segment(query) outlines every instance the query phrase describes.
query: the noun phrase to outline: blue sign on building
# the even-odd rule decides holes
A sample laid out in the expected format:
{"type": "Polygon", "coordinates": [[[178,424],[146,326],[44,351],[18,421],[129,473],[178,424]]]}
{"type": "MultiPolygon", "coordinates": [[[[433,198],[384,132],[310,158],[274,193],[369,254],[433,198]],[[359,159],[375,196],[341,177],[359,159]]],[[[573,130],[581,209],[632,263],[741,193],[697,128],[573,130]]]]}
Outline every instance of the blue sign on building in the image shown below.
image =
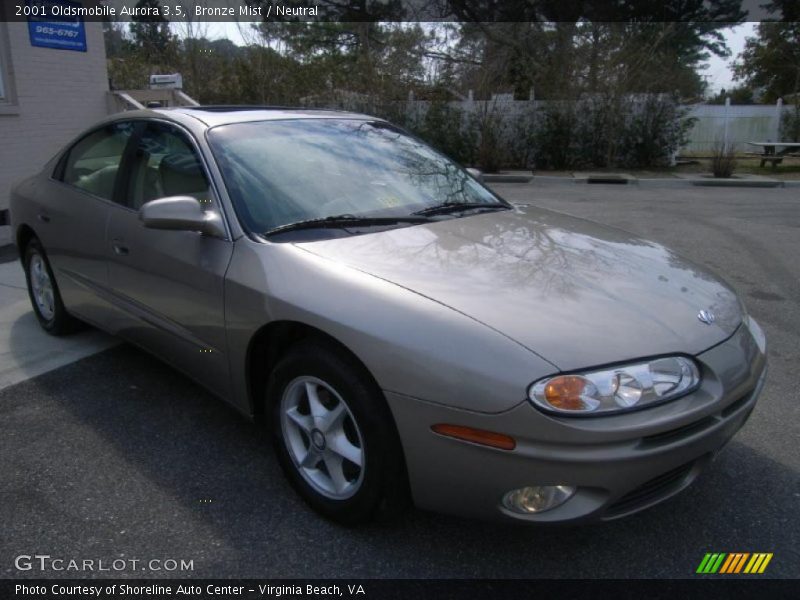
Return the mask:
{"type": "Polygon", "coordinates": [[[87,52],[87,48],[85,27],[82,17],[70,17],[61,15],[70,14],[69,7],[81,7],[81,3],[68,0],[27,0],[27,5],[40,7],[39,16],[28,16],[28,25],[30,41],[32,46],[87,52]]]}

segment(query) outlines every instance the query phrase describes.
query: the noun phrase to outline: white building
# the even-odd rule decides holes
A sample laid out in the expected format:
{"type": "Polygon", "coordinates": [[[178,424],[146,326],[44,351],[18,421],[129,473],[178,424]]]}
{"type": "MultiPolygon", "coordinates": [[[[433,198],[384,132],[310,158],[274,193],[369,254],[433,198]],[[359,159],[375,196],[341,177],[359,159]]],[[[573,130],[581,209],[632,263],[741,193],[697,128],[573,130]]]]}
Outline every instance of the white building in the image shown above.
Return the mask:
{"type": "Polygon", "coordinates": [[[0,5],[0,246],[10,242],[7,214],[9,191],[15,182],[38,171],[51,156],[76,134],[107,114],[108,77],[102,27],[100,22],[75,22],[69,30],[49,28],[41,22],[39,32],[35,22],[9,22],[3,12],[14,8],[9,2],[0,5]]]}

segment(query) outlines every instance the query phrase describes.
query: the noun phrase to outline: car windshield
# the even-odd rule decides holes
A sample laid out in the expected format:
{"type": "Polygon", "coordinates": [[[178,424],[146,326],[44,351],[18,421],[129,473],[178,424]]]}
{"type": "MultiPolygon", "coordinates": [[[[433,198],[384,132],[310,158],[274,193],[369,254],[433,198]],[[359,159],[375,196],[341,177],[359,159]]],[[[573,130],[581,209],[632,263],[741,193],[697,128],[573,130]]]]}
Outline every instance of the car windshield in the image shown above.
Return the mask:
{"type": "MultiPolygon", "coordinates": [[[[239,216],[253,233],[264,233],[292,224],[334,217],[345,217],[351,221],[360,218],[373,218],[373,223],[391,222],[391,217],[407,217],[433,207],[457,203],[497,208],[507,205],[472,178],[458,165],[416,139],[384,122],[326,118],[266,121],[223,125],[210,130],[208,138],[239,216]]],[[[425,218],[398,220],[397,225],[419,222],[425,218]]]]}

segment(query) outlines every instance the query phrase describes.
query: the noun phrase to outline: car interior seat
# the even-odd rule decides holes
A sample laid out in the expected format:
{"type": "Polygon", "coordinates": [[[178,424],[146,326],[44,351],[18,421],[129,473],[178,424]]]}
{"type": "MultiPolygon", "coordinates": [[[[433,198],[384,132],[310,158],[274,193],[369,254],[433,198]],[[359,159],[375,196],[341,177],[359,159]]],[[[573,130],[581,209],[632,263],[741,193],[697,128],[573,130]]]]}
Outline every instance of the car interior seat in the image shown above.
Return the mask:
{"type": "Polygon", "coordinates": [[[203,203],[207,203],[210,198],[208,181],[196,156],[186,153],[172,153],[163,157],[158,168],[160,187],[164,196],[188,195],[194,197],[203,203]]]}
{"type": "Polygon", "coordinates": [[[106,199],[111,199],[113,195],[113,190],[118,169],[118,165],[108,165],[88,175],[81,176],[75,184],[79,188],[106,199]]]}

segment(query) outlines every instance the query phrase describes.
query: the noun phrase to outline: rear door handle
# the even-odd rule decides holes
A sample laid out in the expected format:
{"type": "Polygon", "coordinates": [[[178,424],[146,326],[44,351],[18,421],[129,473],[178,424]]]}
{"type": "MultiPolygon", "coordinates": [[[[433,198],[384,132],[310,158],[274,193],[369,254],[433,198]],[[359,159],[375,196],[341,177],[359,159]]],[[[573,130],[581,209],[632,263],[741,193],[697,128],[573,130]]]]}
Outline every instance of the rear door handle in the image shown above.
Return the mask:
{"type": "Polygon", "coordinates": [[[129,248],[123,245],[121,239],[113,239],[112,242],[112,246],[115,254],[120,256],[124,256],[129,254],[129,248]]]}
{"type": "Polygon", "coordinates": [[[49,223],[51,219],[48,215],[43,213],[38,213],[37,218],[38,220],[45,223],[49,223]]]}

